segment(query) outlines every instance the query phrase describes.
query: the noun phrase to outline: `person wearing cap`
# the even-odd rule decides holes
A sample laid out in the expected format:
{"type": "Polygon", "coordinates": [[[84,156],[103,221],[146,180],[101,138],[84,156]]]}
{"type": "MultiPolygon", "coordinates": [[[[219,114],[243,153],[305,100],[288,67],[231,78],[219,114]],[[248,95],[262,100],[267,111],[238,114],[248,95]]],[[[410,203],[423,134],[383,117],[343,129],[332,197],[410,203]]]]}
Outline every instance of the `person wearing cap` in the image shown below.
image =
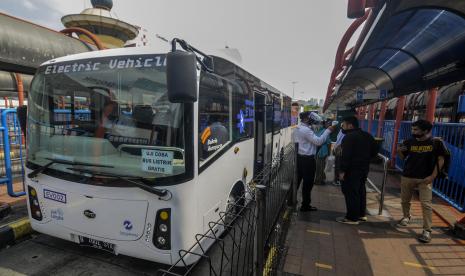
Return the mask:
{"type": "Polygon", "coordinates": [[[328,128],[319,136],[312,130],[311,125],[322,121],[321,117],[314,112],[302,112],[300,115],[301,123],[296,129],[294,136],[295,141],[298,145],[297,167],[298,173],[303,179],[302,194],[302,203],[300,211],[304,212],[309,211],[315,211],[318,209],[311,205],[311,190],[312,190],[315,178],[316,163],[315,156],[317,152],[317,147],[320,146],[326,142],[330,133],[335,130],[335,125],[328,128]]]}

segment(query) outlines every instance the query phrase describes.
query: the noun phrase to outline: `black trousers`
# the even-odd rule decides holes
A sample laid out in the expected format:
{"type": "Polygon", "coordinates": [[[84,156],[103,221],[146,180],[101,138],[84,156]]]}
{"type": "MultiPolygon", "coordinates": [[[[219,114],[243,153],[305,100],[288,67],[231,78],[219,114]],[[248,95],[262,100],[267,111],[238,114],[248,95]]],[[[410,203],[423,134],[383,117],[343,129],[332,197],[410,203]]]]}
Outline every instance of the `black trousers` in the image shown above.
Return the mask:
{"type": "Polygon", "coordinates": [[[345,197],[346,207],[347,211],[346,218],[350,220],[357,221],[361,217],[366,216],[366,190],[365,181],[366,183],[368,173],[364,171],[350,171],[352,172],[346,173],[344,181],[342,181],[342,191],[345,197]]]}
{"type": "Polygon", "coordinates": [[[311,191],[313,187],[315,178],[316,164],[315,157],[313,156],[298,155],[297,160],[298,176],[298,180],[300,183],[300,179],[303,179],[302,194],[302,206],[309,206],[311,202],[311,191]]]}

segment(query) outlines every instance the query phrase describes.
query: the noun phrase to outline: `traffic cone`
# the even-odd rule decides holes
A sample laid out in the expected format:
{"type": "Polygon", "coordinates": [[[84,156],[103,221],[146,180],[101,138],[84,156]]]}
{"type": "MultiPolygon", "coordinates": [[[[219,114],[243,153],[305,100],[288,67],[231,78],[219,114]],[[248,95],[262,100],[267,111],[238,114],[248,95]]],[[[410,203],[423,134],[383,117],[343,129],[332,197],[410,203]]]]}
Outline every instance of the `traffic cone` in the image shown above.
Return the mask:
{"type": "Polygon", "coordinates": [[[463,217],[455,223],[454,227],[454,231],[456,236],[462,239],[465,239],[465,216],[463,217]]]}

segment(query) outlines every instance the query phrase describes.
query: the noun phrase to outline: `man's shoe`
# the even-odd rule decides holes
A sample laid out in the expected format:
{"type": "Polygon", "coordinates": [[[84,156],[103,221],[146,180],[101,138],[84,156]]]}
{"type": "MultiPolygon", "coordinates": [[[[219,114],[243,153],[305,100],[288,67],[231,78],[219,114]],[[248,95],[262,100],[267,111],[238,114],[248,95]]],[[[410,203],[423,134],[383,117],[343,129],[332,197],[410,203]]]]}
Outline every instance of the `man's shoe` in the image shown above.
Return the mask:
{"type": "Polygon", "coordinates": [[[300,209],[301,212],[315,211],[319,210],[317,208],[309,205],[310,206],[301,206],[300,209]]]}
{"type": "Polygon", "coordinates": [[[337,222],[351,225],[359,225],[359,221],[355,221],[348,219],[344,217],[338,217],[336,220],[337,222]]]}
{"type": "Polygon", "coordinates": [[[400,220],[397,224],[396,226],[399,227],[404,227],[408,226],[409,222],[410,224],[411,216],[407,217],[405,217],[400,220]]]}
{"type": "Polygon", "coordinates": [[[363,222],[367,222],[368,218],[365,216],[362,217],[361,218],[360,216],[359,221],[363,222]]]}
{"type": "Polygon", "coordinates": [[[418,238],[418,240],[421,242],[425,243],[429,243],[431,240],[431,231],[425,230],[424,229],[422,233],[418,238]]]}

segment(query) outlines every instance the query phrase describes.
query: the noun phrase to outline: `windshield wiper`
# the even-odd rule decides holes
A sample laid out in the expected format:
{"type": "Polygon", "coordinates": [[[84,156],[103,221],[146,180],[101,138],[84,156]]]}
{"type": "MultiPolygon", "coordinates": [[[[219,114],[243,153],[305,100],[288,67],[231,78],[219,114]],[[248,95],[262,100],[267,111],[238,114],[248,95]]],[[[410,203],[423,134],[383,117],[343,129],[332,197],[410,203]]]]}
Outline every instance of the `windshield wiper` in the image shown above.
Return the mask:
{"type": "Polygon", "coordinates": [[[115,168],[112,166],[106,165],[92,164],[94,163],[78,162],[61,159],[46,158],[44,159],[50,160],[50,162],[36,169],[27,175],[29,178],[33,178],[44,171],[45,170],[52,165],[56,163],[68,165],[76,165],[89,166],[96,167],[115,168]]]}
{"type": "Polygon", "coordinates": [[[161,197],[164,197],[170,194],[168,190],[164,189],[158,189],[150,185],[150,180],[147,178],[135,176],[120,175],[111,173],[94,171],[94,170],[75,168],[68,168],[66,169],[88,174],[89,174],[93,177],[98,176],[108,177],[126,181],[133,184],[138,187],[146,191],[154,194],[161,197]]]}

